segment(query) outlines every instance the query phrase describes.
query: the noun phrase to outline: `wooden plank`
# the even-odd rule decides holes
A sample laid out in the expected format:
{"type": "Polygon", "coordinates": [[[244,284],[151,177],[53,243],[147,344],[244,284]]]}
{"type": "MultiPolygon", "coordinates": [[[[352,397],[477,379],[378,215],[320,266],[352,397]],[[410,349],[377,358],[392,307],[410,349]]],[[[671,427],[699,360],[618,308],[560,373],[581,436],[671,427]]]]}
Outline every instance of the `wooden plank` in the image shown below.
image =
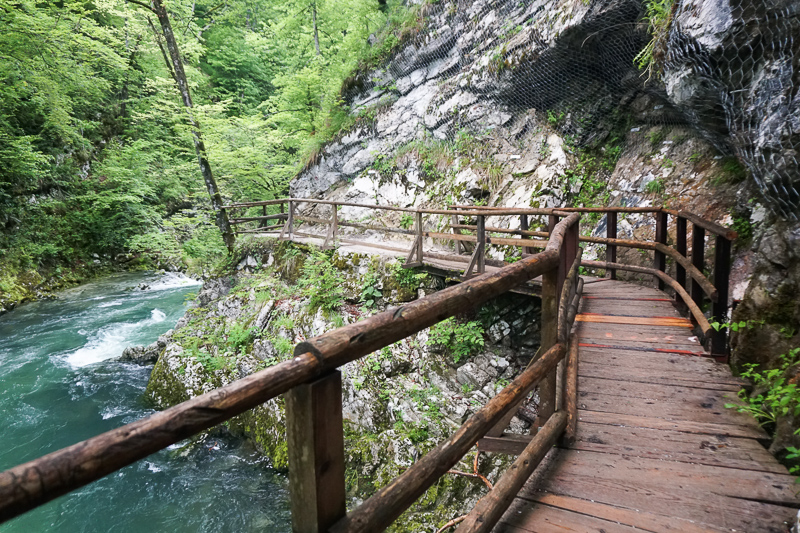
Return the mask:
{"type": "Polygon", "coordinates": [[[543,533],[632,533],[638,530],[631,527],[591,516],[581,512],[575,512],[540,503],[533,503],[521,500],[524,504],[524,511],[520,511],[508,512],[494,531],[498,533],[524,533],[528,532],[543,533]]]}
{"type": "Polygon", "coordinates": [[[703,400],[689,401],[669,404],[655,399],[628,398],[606,394],[590,393],[581,391],[579,399],[579,408],[584,410],[597,411],[622,415],[647,416],[672,420],[689,420],[694,422],[742,426],[749,426],[756,430],[758,426],[754,419],[748,415],[724,407],[725,400],[710,395],[703,400]]]}
{"type": "Polygon", "coordinates": [[[787,470],[755,439],[726,437],[722,435],[701,435],[662,429],[624,427],[584,422],[578,428],[575,441],[570,447],[574,449],[670,461],[701,464],[730,468],[787,474],[787,470]]]}
{"type": "Polygon", "coordinates": [[[542,481],[539,489],[528,484],[519,495],[530,500],[538,492],[544,491],[633,510],[644,509],[651,513],[692,520],[696,523],[724,527],[733,530],[784,533],[783,522],[792,518],[796,510],[781,504],[797,505],[789,477],[775,474],[636,458],[610,463],[614,456],[592,452],[567,450],[559,452],[558,461],[542,481]],[[768,501],[781,502],[777,505],[768,501]]]}
{"type": "Polygon", "coordinates": [[[592,342],[586,339],[591,339],[609,342],[613,340],[614,342],[625,341],[645,342],[663,344],[677,344],[688,345],[701,350],[702,346],[697,339],[688,328],[674,327],[664,327],[654,328],[650,331],[617,324],[606,324],[586,322],[575,323],[581,343],[592,342]]]}
{"type": "Polygon", "coordinates": [[[563,468],[557,472],[551,472],[557,477],[561,475],[572,475],[622,483],[631,482],[643,487],[656,486],[665,491],[723,496],[744,500],[752,500],[781,505],[800,505],[800,500],[796,494],[795,477],[791,475],[697,464],[689,465],[685,463],[630,456],[620,462],[615,455],[590,451],[565,450],[563,468]]]}
{"type": "Polygon", "coordinates": [[[611,316],[661,316],[682,317],[678,310],[670,303],[664,302],[646,302],[630,301],[608,300],[588,300],[584,299],[582,306],[582,311],[589,314],[599,314],[611,316]]]}
{"type": "Polygon", "coordinates": [[[601,378],[592,376],[581,376],[579,382],[579,387],[581,394],[594,393],[630,398],[653,399],[662,401],[685,402],[705,402],[709,397],[713,397],[722,402],[736,402],[738,389],[731,391],[722,391],[714,389],[696,388],[686,384],[659,384],[601,378]]]}
{"type": "Polygon", "coordinates": [[[643,317],[621,316],[614,316],[582,313],[577,315],[576,321],[583,322],[610,324],[618,324],[648,326],[664,326],[694,328],[693,324],[688,319],[664,316],[665,317],[643,317]]]}
{"type": "Polygon", "coordinates": [[[677,353],[653,351],[643,352],[625,349],[610,349],[581,346],[580,353],[581,361],[607,365],[615,368],[620,366],[635,368],[645,368],[652,372],[685,372],[687,378],[691,380],[693,375],[701,379],[714,378],[726,380],[735,383],[744,383],[743,379],[733,377],[729,368],[710,359],[692,356],[687,356],[677,353]]]}
{"type": "Polygon", "coordinates": [[[562,495],[547,493],[533,492],[528,494],[531,501],[560,509],[588,515],[622,525],[634,526],[637,531],[642,530],[668,533],[672,532],[683,533],[729,532],[729,529],[706,524],[700,525],[685,519],[651,513],[643,509],[630,509],[562,495]]]}
{"type": "Polygon", "coordinates": [[[692,376],[682,371],[669,372],[661,370],[656,371],[650,368],[644,370],[638,369],[632,369],[626,366],[610,366],[603,363],[589,362],[585,360],[581,362],[580,377],[588,377],[601,378],[609,381],[607,387],[616,387],[615,381],[626,382],[634,382],[646,384],[673,385],[729,392],[735,394],[742,388],[741,384],[732,380],[727,380],[723,377],[710,376],[705,380],[700,380],[698,376],[692,376]]]}
{"type": "Polygon", "coordinates": [[[501,453],[511,455],[519,455],[533,438],[531,434],[520,434],[504,433],[499,436],[487,436],[480,439],[477,444],[478,449],[484,452],[501,453]]]}
{"type": "Polygon", "coordinates": [[[585,410],[579,410],[579,427],[583,422],[645,428],[662,429],[708,435],[717,435],[758,439],[767,439],[768,435],[763,429],[750,426],[745,426],[726,424],[707,423],[680,419],[671,420],[657,417],[631,415],[585,410]]]}

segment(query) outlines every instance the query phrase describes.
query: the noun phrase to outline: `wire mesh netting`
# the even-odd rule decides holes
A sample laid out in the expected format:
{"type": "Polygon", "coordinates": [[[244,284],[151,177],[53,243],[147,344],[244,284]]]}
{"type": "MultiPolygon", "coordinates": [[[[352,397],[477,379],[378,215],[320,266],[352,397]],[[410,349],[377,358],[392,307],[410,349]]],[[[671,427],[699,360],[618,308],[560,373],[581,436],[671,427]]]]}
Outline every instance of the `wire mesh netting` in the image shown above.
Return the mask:
{"type": "Polygon", "coordinates": [[[651,125],[690,127],[723,155],[736,155],[769,206],[784,217],[796,219],[800,205],[800,168],[796,157],[800,140],[800,56],[796,35],[800,35],[799,4],[790,0],[776,1],[708,2],[704,0],[662,0],[660,21],[653,13],[654,4],[637,0],[606,0],[559,2],[520,0],[495,2],[481,1],[438,2],[415,7],[426,23],[403,44],[380,71],[362,75],[344,91],[345,100],[356,109],[389,104],[421,84],[435,79],[440,86],[436,96],[414,104],[425,108],[423,129],[440,139],[455,141],[463,131],[487,131],[533,110],[544,115],[576,147],[597,145],[613,134],[611,124],[628,124],[633,101],[645,95],[653,105],[635,119],[651,125]],[[640,59],[649,46],[651,54],[646,62],[640,59]]]}

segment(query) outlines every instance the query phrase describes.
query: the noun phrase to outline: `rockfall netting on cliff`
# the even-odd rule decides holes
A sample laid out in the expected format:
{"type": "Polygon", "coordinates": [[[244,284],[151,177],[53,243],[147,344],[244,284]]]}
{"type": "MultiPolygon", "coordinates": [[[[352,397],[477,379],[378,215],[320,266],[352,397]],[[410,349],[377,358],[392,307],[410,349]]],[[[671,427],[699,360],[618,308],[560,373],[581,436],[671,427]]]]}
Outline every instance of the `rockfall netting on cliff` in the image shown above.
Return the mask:
{"type": "MultiPolygon", "coordinates": [[[[424,24],[380,70],[363,74],[345,87],[344,98],[354,111],[393,109],[393,113],[378,115],[378,127],[396,143],[426,135],[456,143],[462,135],[491,137],[497,129],[515,123],[511,133],[519,140],[529,130],[524,117],[532,111],[546,116],[548,122],[576,147],[599,146],[621,131],[637,131],[620,111],[630,109],[639,124],[689,126],[714,146],[721,156],[736,156],[767,204],[778,214],[796,220],[800,206],[800,168],[797,157],[800,146],[800,52],[798,48],[800,4],[794,0],[650,0],[542,0],[431,2],[417,7],[424,24]],[[393,104],[402,98],[408,112],[393,104]],[[646,109],[635,107],[646,100],[646,109]]],[[[340,166],[358,165],[347,159],[338,162],[340,166]]]]}

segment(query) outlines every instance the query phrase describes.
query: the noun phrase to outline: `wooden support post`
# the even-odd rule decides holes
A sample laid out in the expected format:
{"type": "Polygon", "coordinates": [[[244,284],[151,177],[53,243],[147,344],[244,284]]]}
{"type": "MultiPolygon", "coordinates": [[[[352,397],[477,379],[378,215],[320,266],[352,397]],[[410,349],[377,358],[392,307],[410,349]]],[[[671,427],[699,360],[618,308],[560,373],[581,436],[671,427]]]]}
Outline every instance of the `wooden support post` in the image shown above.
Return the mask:
{"type": "Polygon", "coordinates": [[[569,445],[573,443],[576,435],[577,421],[577,398],[578,376],[578,352],[579,342],[576,333],[572,333],[569,339],[569,345],[566,363],[566,381],[564,391],[564,397],[565,409],[567,413],[567,424],[566,431],[562,440],[562,445],[569,445]]]}
{"type": "Polygon", "coordinates": [[[335,371],[311,383],[292,388],[286,395],[286,423],[293,533],[326,533],[331,526],[346,515],[341,375],[340,371],[335,371]]]}
{"type": "Polygon", "coordinates": [[[477,217],[477,240],[478,240],[476,248],[477,258],[477,271],[479,275],[485,273],[485,255],[486,241],[485,222],[485,218],[482,214],[477,217]]]}
{"type": "MultiPolygon", "coordinates": [[[[529,230],[529,224],[528,215],[524,214],[520,216],[520,228],[523,232],[529,230]]],[[[522,253],[529,254],[535,253],[533,248],[527,247],[523,247],[522,253]]],[[[523,234],[522,238],[524,239],[525,237],[523,234]]]]}
{"type": "Polygon", "coordinates": [[[331,217],[327,234],[325,240],[323,244],[323,249],[333,248],[338,235],[338,207],[335,203],[331,205],[331,217]]]}
{"type": "MultiPolygon", "coordinates": [[[[618,237],[617,218],[618,213],[615,211],[607,212],[607,238],[611,239],[615,239],[618,237]]],[[[608,244],[606,250],[606,262],[616,263],[617,249],[616,245],[608,244]]],[[[608,271],[611,280],[616,280],[617,276],[615,268],[608,271]]]]}
{"type": "MultiPolygon", "coordinates": [[[[703,272],[704,264],[705,230],[696,224],[693,224],[692,235],[692,264],[701,272],[703,272]]],[[[704,296],[704,292],[701,286],[694,278],[691,285],[691,296],[698,308],[702,309],[703,300],[704,296]]]]}
{"type": "MultiPolygon", "coordinates": [[[[664,212],[655,212],[656,222],[655,241],[662,244],[666,245],[667,241],[668,213],[664,212]]],[[[654,253],[654,268],[662,272],[666,272],[666,254],[657,250],[654,253]]],[[[664,282],[659,278],[656,282],[656,287],[660,290],[664,290],[665,286],[664,282]]]]}
{"type": "MultiPolygon", "coordinates": [[[[460,229],[456,228],[459,224],[458,215],[454,213],[451,217],[451,225],[453,226],[452,231],[454,235],[461,233],[460,229]]],[[[455,240],[455,254],[461,254],[463,250],[462,249],[462,245],[460,240],[455,240]]]]}
{"type": "MultiPolygon", "coordinates": [[[[718,292],[718,296],[717,301],[713,303],[712,311],[715,320],[719,322],[728,322],[728,299],[731,252],[731,241],[723,236],[717,236],[715,250],[714,277],[714,284],[718,292]]],[[[711,354],[717,356],[728,356],[726,328],[720,328],[720,330],[712,333],[711,354]]]]}
{"type": "Polygon", "coordinates": [[[417,233],[416,248],[417,262],[421,265],[423,262],[423,229],[422,212],[417,211],[416,216],[416,229],[417,233]]]}
{"type": "MultiPolygon", "coordinates": [[[[262,216],[265,217],[267,216],[267,206],[265,205],[263,206],[262,207],[262,216]]],[[[261,220],[258,227],[261,228],[265,227],[267,225],[267,221],[265,220],[261,220]]]]}
{"type": "MultiPolygon", "coordinates": [[[[561,292],[558,283],[561,261],[558,268],[547,271],[542,276],[541,344],[540,353],[545,353],[556,344],[558,333],[558,299],[561,292]]],[[[543,427],[555,410],[556,398],[556,372],[551,372],[540,382],[538,391],[539,399],[539,411],[535,427],[543,427]]]]}
{"type": "MultiPolygon", "coordinates": [[[[687,220],[683,217],[678,216],[676,219],[676,251],[680,254],[686,257],[687,253],[687,220]]],[[[686,268],[677,261],[676,262],[676,274],[675,279],[684,289],[686,285],[686,268]]],[[[679,294],[676,291],[675,298],[676,302],[682,305],[682,300],[679,294]]]]}
{"type": "Polygon", "coordinates": [[[288,238],[291,240],[293,237],[294,212],[294,202],[289,201],[288,206],[288,216],[287,220],[288,232],[288,238]]]}

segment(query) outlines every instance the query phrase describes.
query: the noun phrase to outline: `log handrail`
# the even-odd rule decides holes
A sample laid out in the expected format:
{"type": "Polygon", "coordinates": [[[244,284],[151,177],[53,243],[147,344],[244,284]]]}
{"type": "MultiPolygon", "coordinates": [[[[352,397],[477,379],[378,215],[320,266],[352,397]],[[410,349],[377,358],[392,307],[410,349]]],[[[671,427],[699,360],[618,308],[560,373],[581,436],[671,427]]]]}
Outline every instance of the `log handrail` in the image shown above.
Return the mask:
{"type": "MultiPolygon", "coordinates": [[[[299,204],[317,204],[354,207],[412,213],[416,217],[415,229],[409,230],[343,221],[334,225],[330,220],[308,216],[294,217],[298,220],[315,223],[349,227],[416,236],[405,266],[421,266],[424,262],[423,238],[429,238],[454,242],[458,255],[466,242],[475,243],[476,247],[468,262],[463,278],[482,273],[486,262],[486,245],[522,247],[522,258],[535,248],[545,248],[549,241],[531,239],[526,237],[549,237],[549,232],[528,230],[528,215],[548,216],[551,224],[571,213],[603,213],[606,217],[607,237],[579,236],[579,242],[607,245],[605,261],[611,279],[616,279],[616,270],[635,271],[653,276],[659,289],[668,286],[674,290],[676,302],[686,306],[703,332],[704,342],[716,356],[726,358],[728,351],[726,330],[712,331],[707,329],[704,322],[698,319],[706,297],[712,304],[712,315],[717,322],[727,321],[731,241],[738,236],[735,231],[687,212],[659,207],[574,207],[552,208],[511,208],[496,206],[448,205],[446,209],[407,208],[304,198],[286,198],[274,200],[236,204],[227,207],[232,209],[289,203],[290,211],[282,233],[291,235],[293,225],[292,206],[299,204]],[[620,239],[617,234],[618,214],[647,214],[655,216],[655,239],[651,241],[620,239]],[[618,247],[650,251],[654,254],[654,268],[616,268],[618,247]],[[705,255],[705,232],[715,235],[713,282],[703,271],[705,255]],[[520,229],[505,229],[486,225],[486,217],[520,216],[520,229]],[[444,215],[447,222],[443,228],[453,233],[423,230],[421,220],[423,215],[444,215]],[[675,219],[676,247],[667,245],[669,216],[675,219]],[[676,278],[665,282],[668,258],[675,262],[676,278]],[[691,256],[687,255],[687,222],[692,222],[692,239],[691,256]],[[479,224],[461,224],[458,217],[476,218],[479,224]],[[677,286],[685,288],[687,273],[691,283],[691,291],[679,290],[677,286]],[[492,233],[518,235],[518,238],[494,237],[492,233]],[[463,234],[462,230],[473,230],[476,234],[463,234]],[[688,291],[691,295],[691,304],[685,295],[688,291]]],[[[450,260],[461,261],[457,256],[449,256],[450,260]]],[[[249,229],[239,233],[250,233],[249,229]]]]}

